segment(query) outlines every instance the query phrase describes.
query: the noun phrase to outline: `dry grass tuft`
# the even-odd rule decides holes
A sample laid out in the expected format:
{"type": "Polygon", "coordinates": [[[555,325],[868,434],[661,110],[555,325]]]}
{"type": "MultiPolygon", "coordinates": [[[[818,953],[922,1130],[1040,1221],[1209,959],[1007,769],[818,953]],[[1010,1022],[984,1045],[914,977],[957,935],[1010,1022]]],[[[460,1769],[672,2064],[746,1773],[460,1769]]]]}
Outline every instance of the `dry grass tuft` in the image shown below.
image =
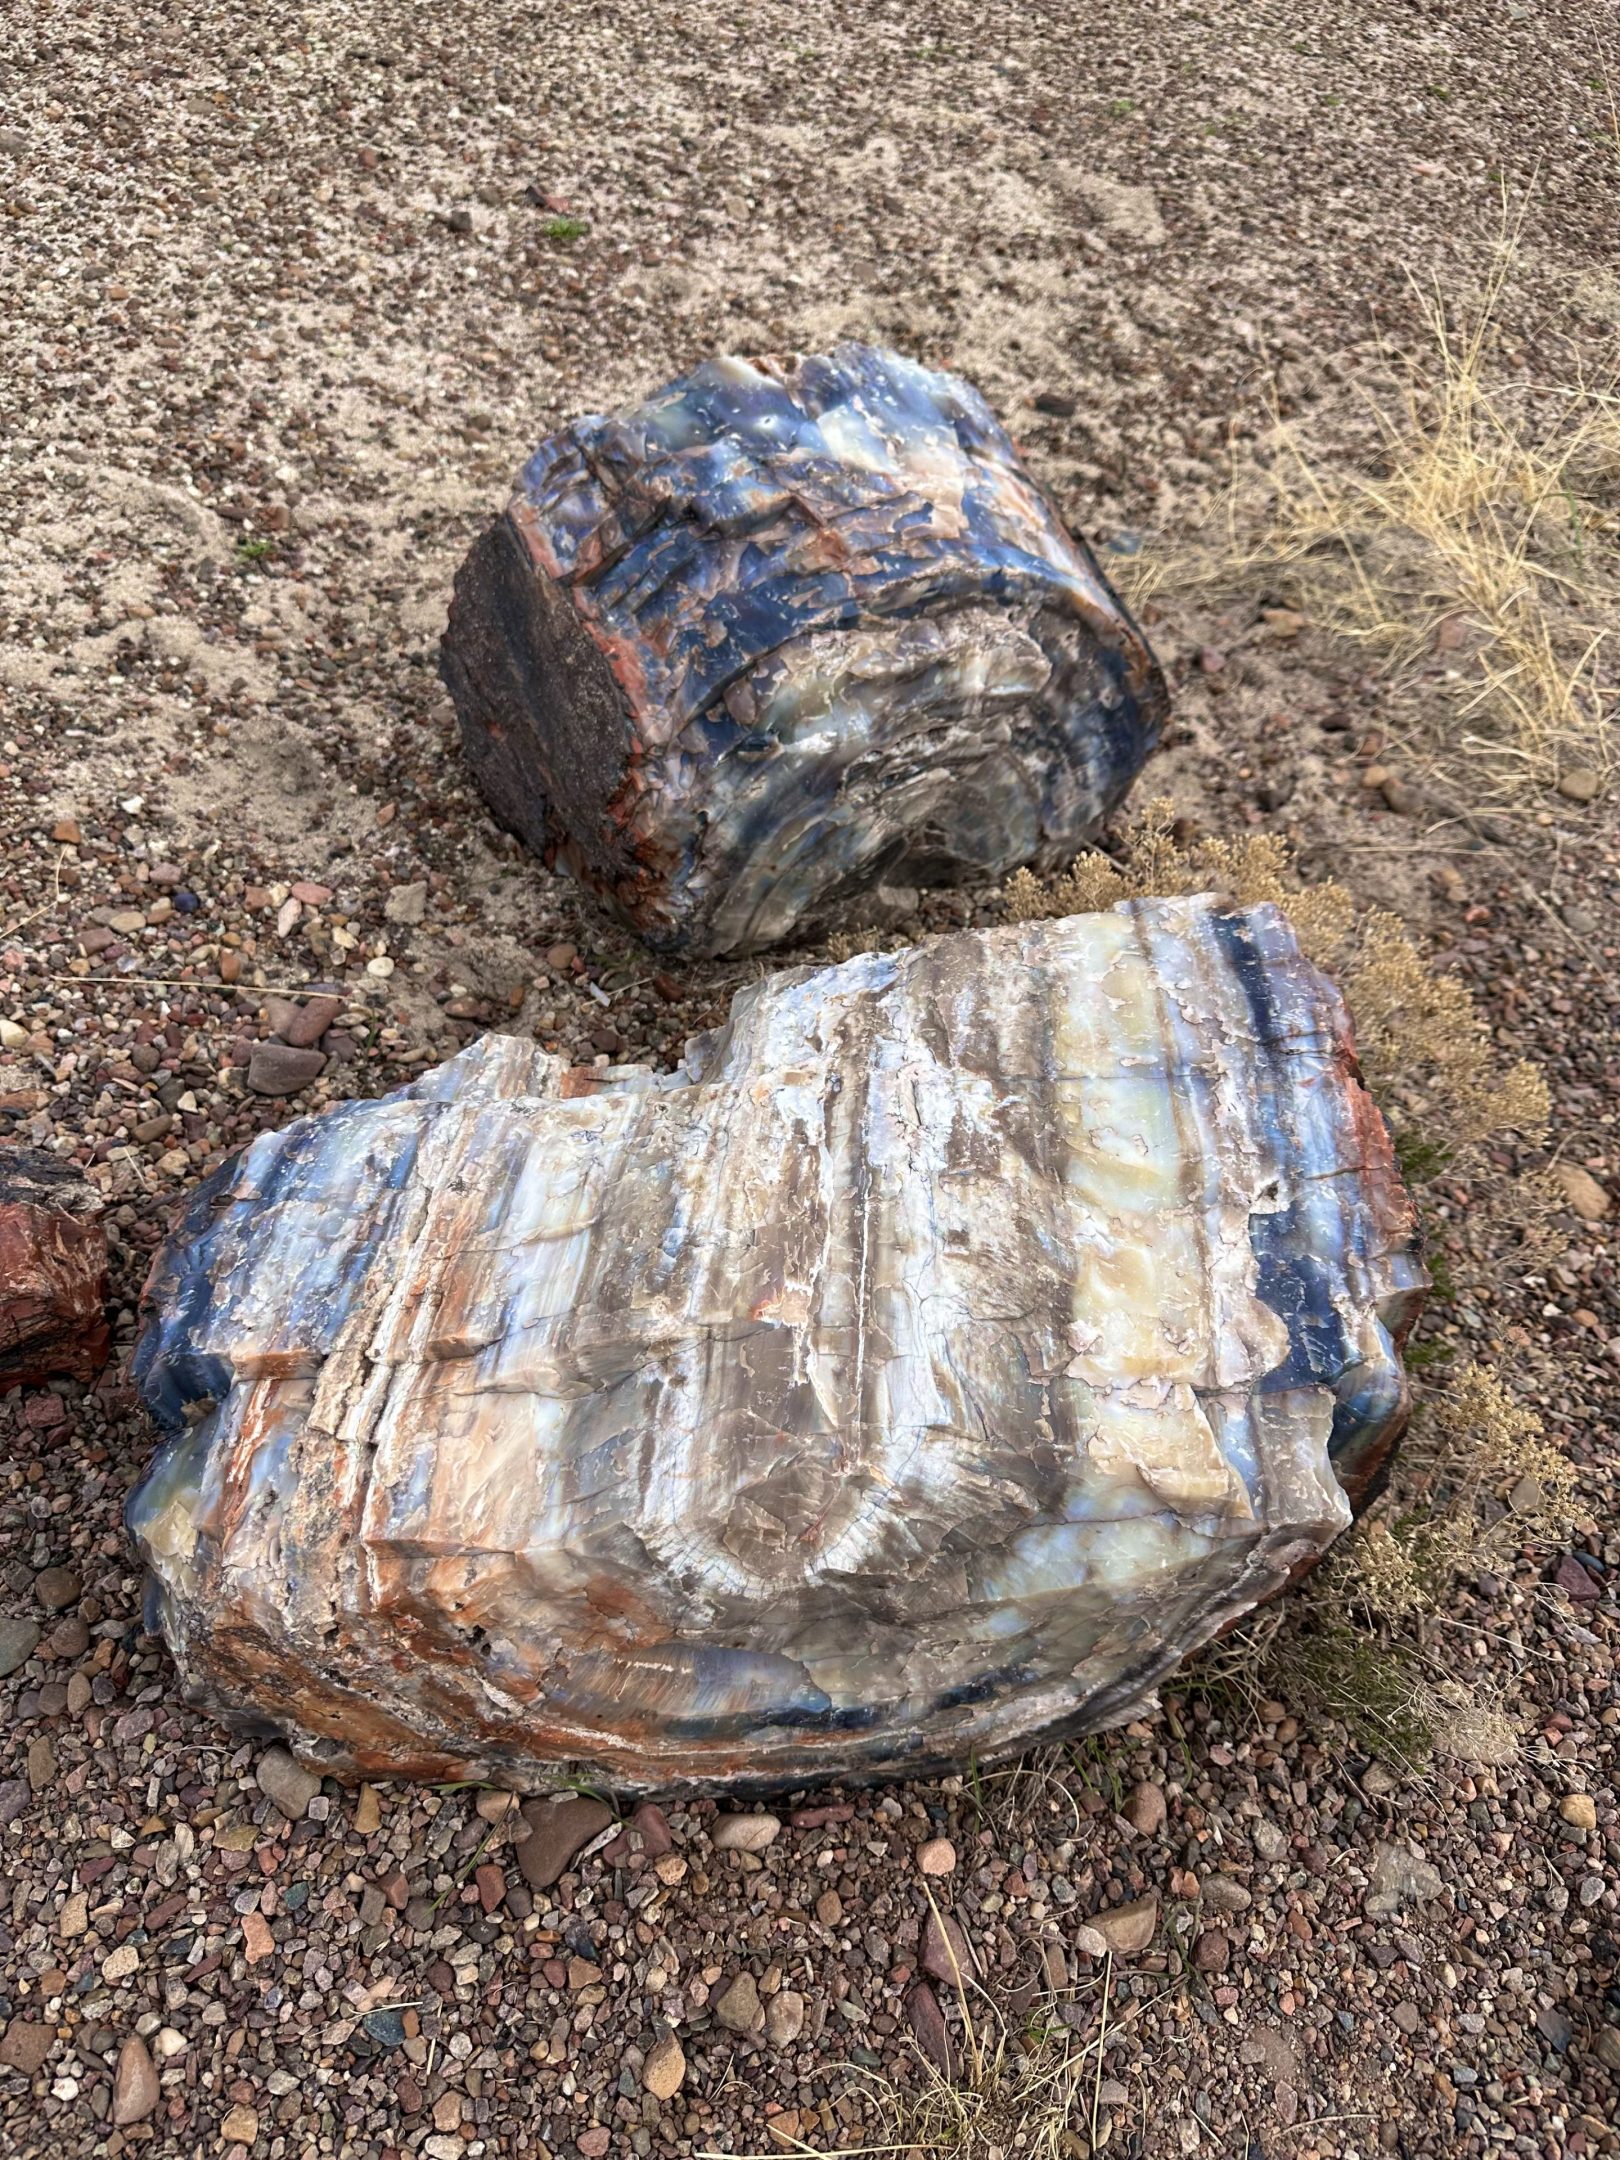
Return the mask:
{"type": "MultiPolygon", "coordinates": [[[[1112,1960],[1109,1956],[1095,1985],[1097,2004],[1094,2018],[1081,2011],[1077,1997],[1047,1994],[1036,2000],[1015,2027],[974,1976],[958,1971],[951,1991],[961,2022],[952,2032],[948,2069],[913,2042],[910,2077],[902,2081],[874,2069],[854,2074],[877,2134],[835,2149],[841,2154],[906,2155],[912,2160],[1005,2160],[1014,2153],[1032,2160],[1090,2160],[1110,2134],[1101,2098],[1103,2053],[1109,2036],[1112,1960]],[[1088,2038],[1075,2029],[1096,2024],[1088,2038]]],[[[819,2155],[820,2149],[781,2130],[774,2137],[775,2150],[819,2155]]],[[[700,2153],[696,2160],[769,2160],[765,2153],[740,2156],[700,2153]]],[[[927,1899],[938,1923],[940,1910],[930,1890],[927,1899]]]]}
{"type": "Polygon", "coordinates": [[[1296,429],[1278,421],[1273,461],[1236,474],[1222,518],[1181,552],[1145,563],[1136,596],[1168,586],[1238,591],[1263,583],[1317,622],[1363,645],[1399,679],[1424,693],[1413,701],[1413,747],[1472,790],[1504,795],[1528,781],[1551,786],[1578,767],[1601,775],[1612,770],[1616,624],[1620,624],[1620,401],[1613,387],[1503,380],[1496,362],[1498,309],[1516,257],[1520,227],[1505,220],[1479,302],[1459,327],[1438,291],[1421,296],[1429,339],[1396,410],[1374,406],[1378,449],[1361,469],[1321,461],[1296,429]]]}
{"type": "Polygon", "coordinates": [[[830,962],[840,964],[862,953],[902,949],[913,942],[909,934],[896,928],[867,927],[856,931],[834,931],[825,940],[825,949],[830,962]]]}
{"type": "Polygon", "coordinates": [[[892,2081],[870,2074],[866,2085],[881,2129],[881,2141],[863,2150],[911,2154],[922,2160],[949,2154],[963,2160],[986,2160],[1015,2151],[1037,2160],[1081,2160],[1091,2149],[1082,2132],[1090,2121],[1088,2061],[1094,2051],[1061,2024],[1035,2017],[1015,2036],[999,2013],[990,2012],[987,2031],[973,2028],[964,2060],[950,2076],[918,2050],[919,2085],[905,2091],[892,2081]]]}

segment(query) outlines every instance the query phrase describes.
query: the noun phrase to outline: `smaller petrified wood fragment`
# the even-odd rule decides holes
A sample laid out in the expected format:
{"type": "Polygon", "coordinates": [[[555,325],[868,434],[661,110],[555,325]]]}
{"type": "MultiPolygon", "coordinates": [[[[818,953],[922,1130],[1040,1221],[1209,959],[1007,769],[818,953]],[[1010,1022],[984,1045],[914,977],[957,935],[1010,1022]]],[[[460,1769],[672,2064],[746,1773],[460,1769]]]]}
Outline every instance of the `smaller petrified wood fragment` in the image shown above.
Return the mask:
{"type": "Polygon", "coordinates": [[[206,1183],[154,1269],[137,1377],[170,1438],[130,1505],[163,1626],[191,1693],[233,1716],[285,1729],[321,1768],[515,1783],[788,1784],[992,1758],[1049,1729],[1087,1729],[1134,1716],[1175,1661],[1326,1548],[1402,1425],[1406,1397],[1398,1351],[1422,1293],[1413,1217],[1379,1115],[1358,1082],[1343,1007],[1274,909],[1165,899],[778,975],[738,996],[725,1029],[692,1045],[682,1073],[575,1073],[528,1043],[491,1036],[387,1100],[350,1103],[257,1140],[206,1183]]]}
{"type": "Polygon", "coordinates": [[[35,1384],[54,1377],[94,1379],[108,1356],[106,1239],[98,1218],[103,1202],[74,1166],[45,1151],[0,1145],[0,1386],[35,1384]]]}
{"type": "Polygon", "coordinates": [[[878,348],[845,344],[826,356],[707,362],[628,413],[581,418],[536,451],[505,514],[487,530],[458,575],[441,662],[476,778],[500,820],[606,900],[651,946],[704,953],[751,952],[814,929],[856,893],[1068,863],[1123,795],[1157,737],[1167,700],[1158,664],[1083,543],[1069,535],[980,396],[965,383],[878,348]]]}

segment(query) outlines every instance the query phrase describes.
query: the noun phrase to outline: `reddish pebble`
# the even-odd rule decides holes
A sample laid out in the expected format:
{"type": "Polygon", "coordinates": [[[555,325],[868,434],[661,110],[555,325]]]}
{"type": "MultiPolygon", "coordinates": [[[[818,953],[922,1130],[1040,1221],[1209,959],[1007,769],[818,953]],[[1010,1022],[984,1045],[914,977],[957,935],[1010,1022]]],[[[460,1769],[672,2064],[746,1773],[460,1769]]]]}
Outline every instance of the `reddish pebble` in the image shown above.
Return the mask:
{"type": "Polygon", "coordinates": [[[313,997],[292,1013],[284,1027],[277,1030],[290,1046],[303,1049],[313,1048],[320,1042],[342,1009],[344,1001],[337,996],[323,995],[313,997]]]}
{"type": "Polygon", "coordinates": [[[476,1869],[474,1879],[477,1888],[479,1903],[486,1914],[494,1912],[505,1900],[507,1886],[503,1869],[495,1863],[486,1863],[476,1869]]]}

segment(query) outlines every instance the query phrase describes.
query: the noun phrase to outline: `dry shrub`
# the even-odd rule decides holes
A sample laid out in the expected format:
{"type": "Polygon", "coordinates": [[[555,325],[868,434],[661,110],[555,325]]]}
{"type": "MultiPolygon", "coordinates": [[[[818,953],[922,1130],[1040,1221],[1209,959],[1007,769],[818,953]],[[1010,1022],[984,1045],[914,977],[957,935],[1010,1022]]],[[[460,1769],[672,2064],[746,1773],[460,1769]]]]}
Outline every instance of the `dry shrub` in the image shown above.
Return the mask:
{"type": "Polygon", "coordinates": [[[1137,577],[1137,598],[1166,585],[1238,592],[1259,585],[1285,597],[1311,619],[1363,645],[1400,680],[1428,679],[1411,703],[1412,746],[1465,791],[1505,794],[1529,780],[1550,785],[1579,765],[1606,774],[1612,767],[1616,624],[1620,622],[1620,404],[1613,387],[1507,380],[1497,360],[1499,307],[1517,254],[1518,225],[1505,219],[1480,299],[1459,327],[1438,290],[1420,297],[1429,337],[1395,409],[1374,404],[1375,452],[1359,467],[1321,458],[1296,427],[1277,422],[1270,459],[1237,471],[1222,515],[1173,555],[1146,562],[1137,577]]]}
{"type": "Polygon", "coordinates": [[[838,965],[862,953],[901,949],[911,944],[910,935],[896,928],[867,927],[854,931],[841,930],[832,932],[825,940],[825,951],[830,961],[838,965]]]}
{"type": "Polygon", "coordinates": [[[1404,1451],[1399,1504],[1358,1532],[1345,1553],[1345,1591],[1372,1612],[1391,1618],[1438,1607],[1457,1576],[1512,1558],[1528,1533],[1565,1531],[1576,1509],[1572,1466],[1546,1437],[1537,1417],[1515,1401],[1501,1380],[1486,1367],[1468,1366],[1446,1387],[1429,1392],[1415,1420],[1404,1451]]]}
{"type": "Polygon", "coordinates": [[[1443,1731],[1450,1752],[1466,1751],[1471,1730],[1488,1736],[1498,1759],[1504,1743],[1501,1714],[1476,1698],[1473,1673],[1449,1661],[1450,1636],[1432,1641],[1423,1621],[1450,1610],[1456,1583],[1491,1567],[1511,1568],[1524,1547],[1547,1547],[1565,1538],[1578,1507],[1573,1469],[1534,1416],[1489,1367],[1470,1364],[1448,1381],[1420,1380],[1410,1425],[1385,1496],[1346,1535],[1275,1619],[1268,1613],[1246,1623],[1223,1648],[1228,1662],[1248,1659],[1268,1689],[1343,1725],[1355,1744],[1409,1768],[1423,1761],[1443,1731]]]}
{"type": "MultiPolygon", "coordinates": [[[[1281,1693],[1345,1724],[1359,1743],[1400,1762],[1420,1758],[1437,1723],[1456,1723],[1456,1680],[1419,1642],[1417,1622],[1444,1606],[1455,1580],[1566,1528],[1574,1503],[1572,1472],[1534,1417],[1488,1369],[1470,1366],[1445,1383],[1421,1377],[1444,1345],[1417,1343],[1406,1358],[1418,1382],[1413,1421],[1386,1494],[1284,1608],[1256,1613],[1177,1684],[1217,1694],[1249,1713],[1261,1693],[1281,1693]]],[[[1514,1175],[1504,1140],[1534,1149],[1544,1140],[1550,1100],[1542,1074],[1528,1062],[1503,1066],[1465,984],[1433,969],[1394,914],[1362,906],[1343,885],[1293,883],[1288,845],[1273,833],[1226,840],[1186,837],[1168,801],[1153,801],[1123,836],[1118,857],[1087,853],[1063,876],[1043,881],[1021,871],[1003,889],[1005,913],[1021,921],[1107,908],[1129,898],[1211,891],[1239,903],[1274,902],[1290,917],[1303,950],[1338,981],[1352,1016],[1363,1075],[1388,1120],[1403,1169],[1421,1203],[1428,1180],[1467,1178],[1470,1241],[1434,1210],[1423,1210],[1438,1293],[1456,1295],[1451,1259],[1464,1274],[1482,1241],[1523,1261],[1536,1246],[1545,1180],[1542,1172],[1514,1175]]]]}

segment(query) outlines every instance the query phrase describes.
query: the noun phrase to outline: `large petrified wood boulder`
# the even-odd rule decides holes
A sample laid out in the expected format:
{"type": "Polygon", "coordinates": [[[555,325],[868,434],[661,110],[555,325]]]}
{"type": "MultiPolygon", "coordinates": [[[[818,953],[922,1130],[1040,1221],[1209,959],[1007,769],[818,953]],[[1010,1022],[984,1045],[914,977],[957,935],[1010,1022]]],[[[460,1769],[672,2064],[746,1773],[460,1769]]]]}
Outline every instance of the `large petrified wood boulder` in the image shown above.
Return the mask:
{"type": "Polygon", "coordinates": [[[106,1307],[108,1258],[105,1234],[99,1221],[102,1200],[74,1165],[42,1150],[0,1144],[0,1387],[39,1383],[56,1376],[92,1380],[105,1364],[109,1349],[106,1307]]]}
{"type": "Polygon", "coordinates": [[[990,1758],[1052,1728],[1091,1729],[1136,1713],[1174,1662],[1329,1544],[1405,1418],[1399,1348],[1422,1296],[1413,1217],[1378,1113],[1358,1082],[1343,1006],[1274,909],[1175,899],[950,938],[752,987],[677,1074],[575,1072],[523,1041],[490,1036],[393,1097],[348,1104],[259,1139],[206,1183],[154,1271],[137,1376],[170,1437],[131,1504],[130,1524],[155,1578],[154,1608],[194,1696],[292,1735],[311,1761],[340,1772],[532,1783],[602,1775],[628,1787],[789,1783],[990,1758]]]}
{"type": "Polygon", "coordinates": [[[827,356],[710,361],[619,417],[586,416],[543,443],[521,474],[515,499],[478,542],[458,576],[441,660],[473,770],[497,817],[604,899],[653,947],[749,953],[815,927],[856,893],[1068,863],[1128,788],[1157,736],[1167,697],[1155,659],[1083,543],[1070,536],[975,390],[882,349],[846,344],[827,356]]]}

